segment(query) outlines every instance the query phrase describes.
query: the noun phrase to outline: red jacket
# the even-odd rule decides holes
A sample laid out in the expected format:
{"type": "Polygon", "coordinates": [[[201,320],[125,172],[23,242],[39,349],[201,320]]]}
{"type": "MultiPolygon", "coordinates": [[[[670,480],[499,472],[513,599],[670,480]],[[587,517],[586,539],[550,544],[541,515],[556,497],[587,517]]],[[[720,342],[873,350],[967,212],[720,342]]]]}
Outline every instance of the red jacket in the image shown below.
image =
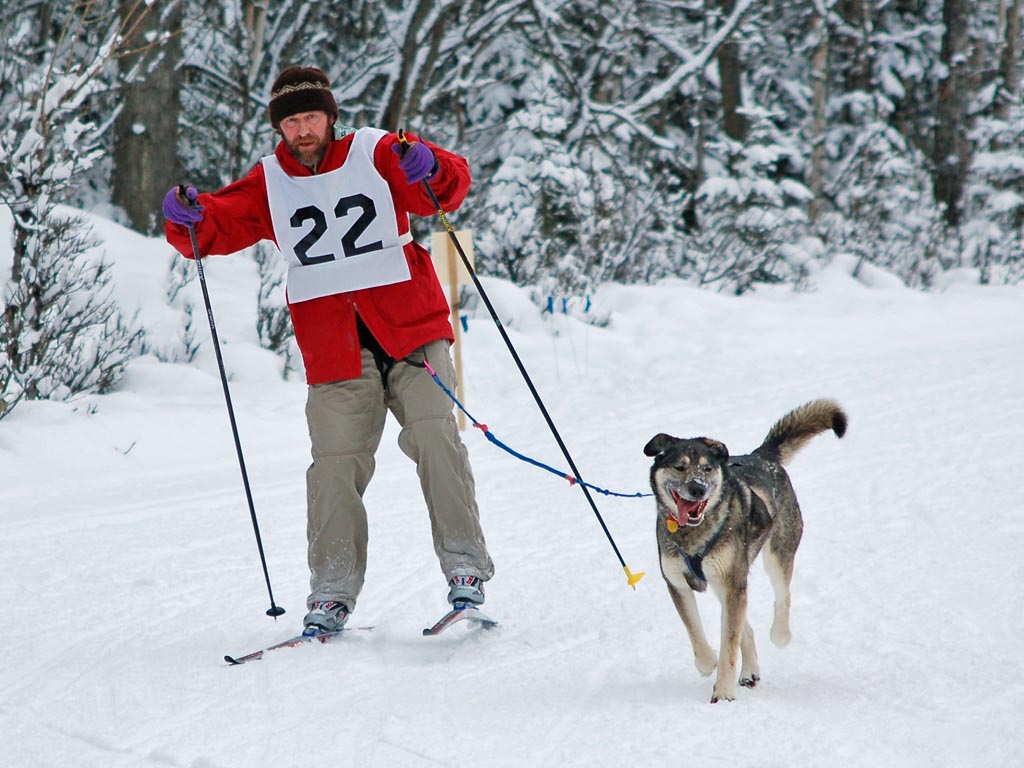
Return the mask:
{"type": "MultiPolygon", "coordinates": [[[[388,355],[399,360],[420,346],[439,339],[453,340],[448,304],[435,273],[428,251],[414,241],[403,247],[412,278],[407,281],[318,298],[289,305],[295,336],[303,358],[307,381],[311,385],[358,377],[361,373],[361,354],[355,319],[357,313],[388,355]]],[[[262,165],[258,163],[245,177],[213,193],[200,194],[198,202],[205,207],[204,218],[195,228],[200,252],[203,256],[230,254],[244,249],[263,239],[275,240],[262,165]]],[[[409,230],[408,214],[427,216],[437,213],[421,182],[409,185],[391,146],[397,142],[396,134],[387,134],[374,147],[374,165],[391,188],[400,235],[409,230]]],[[[429,184],[446,212],[458,208],[470,188],[470,174],[467,160],[427,142],[439,162],[439,172],[429,184]]],[[[319,170],[324,173],[339,168],[347,158],[353,133],[330,143],[319,170]]],[[[166,221],[165,230],[167,241],[186,257],[194,257],[187,227],[166,221]]],[[[292,157],[281,141],[274,152],[278,161],[289,176],[312,175],[312,171],[292,157]]],[[[409,133],[410,141],[419,140],[409,133]]]]}

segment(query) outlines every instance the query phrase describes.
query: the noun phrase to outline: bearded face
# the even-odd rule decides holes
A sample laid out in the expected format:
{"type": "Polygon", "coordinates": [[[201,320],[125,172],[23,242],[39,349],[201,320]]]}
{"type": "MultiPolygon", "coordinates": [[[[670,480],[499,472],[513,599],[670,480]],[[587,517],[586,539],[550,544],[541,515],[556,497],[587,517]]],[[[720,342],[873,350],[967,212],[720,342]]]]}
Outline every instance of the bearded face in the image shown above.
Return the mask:
{"type": "Polygon", "coordinates": [[[333,137],[330,117],[324,111],[313,111],[289,116],[281,120],[279,127],[286,148],[293,157],[303,165],[315,170],[324,157],[328,146],[333,137]]]}

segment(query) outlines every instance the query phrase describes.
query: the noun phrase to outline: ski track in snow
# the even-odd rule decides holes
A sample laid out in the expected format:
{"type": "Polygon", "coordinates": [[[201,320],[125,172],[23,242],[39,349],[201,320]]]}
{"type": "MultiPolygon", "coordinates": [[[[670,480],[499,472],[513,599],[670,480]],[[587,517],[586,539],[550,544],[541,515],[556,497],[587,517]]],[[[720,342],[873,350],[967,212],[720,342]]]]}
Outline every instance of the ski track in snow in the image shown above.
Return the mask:
{"type": "MultiPolygon", "coordinates": [[[[390,420],[366,502],[371,513],[370,572],[352,622],[375,627],[331,642],[274,652],[258,663],[230,669],[221,661],[295,634],[307,592],[303,475],[308,458],[301,386],[241,375],[232,390],[277,604],[289,612],[276,622],[263,615],[269,604],[215,371],[140,362],[129,377],[139,389],[68,406],[30,403],[0,425],[0,499],[5,653],[0,664],[0,755],[8,766],[177,766],[187,768],[302,765],[441,766],[1010,766],[1017,762],[1016,719],[1024,707],[1024,675],[1015,645],[1023,630],[1020,504],[1024,291],[957,288],[938,294],[864,289],[827,272],[817,293],[769,289],[737,300],[676,285],[603,288],[594,301],[612,311],[612,326],[601,330],[560,316],[509,330],[585,480],[622,492],[649,491],[643,445],[657,432],[715,436],[739,454],[753,449],[782,414],[812,397],[835,396],[851,417],[848,436],[819,435],[789,467],[807,521],[793,585],[793,643],[783,651],[770,644],[771,592],[760,562],[753,570],[749,614],[759,649],[762,682],[729,704],[708,705],[714,677],[702,678],[657,569],[652,500],[593,497],[630,569],[648,573],[633,591],[579,489],[496,450],[473,428],[467,430],[486,535],[498,568],[486,608],[501,626],[486,632],[463,623],[434,639],[420,635],[447,607],[414,469],[395,444],[398,428],[390,420]]],[[[466,406],[508,445],[559,468],[566,465],[489,320],[476,316],[464,338],[466,406]]],[[[697,598],[709,639],[718,648],[719,603],[708,593],[697,598]]]]}

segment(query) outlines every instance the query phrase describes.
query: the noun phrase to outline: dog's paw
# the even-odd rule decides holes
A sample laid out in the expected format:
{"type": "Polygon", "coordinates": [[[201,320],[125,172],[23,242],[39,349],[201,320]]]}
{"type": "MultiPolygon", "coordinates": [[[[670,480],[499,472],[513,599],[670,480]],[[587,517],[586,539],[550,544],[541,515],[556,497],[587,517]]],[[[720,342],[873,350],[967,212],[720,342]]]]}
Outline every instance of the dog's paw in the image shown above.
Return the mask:
{"type": "Polygon", "coordinates": [[[735,701],[735,693],[720,692],[716,690],[713,693],[710,703],[715,704],[721,701],[735,701]]]}
{"type": "Polygon", "coordinates": [[[711,675],[715,670],[717,666],[717,657],[713,652],[705,656],[695,656],[695,665],[702,676],[707,677],[711,675]]]}
{"type": "Polygon", "coordinates": [[[790,643],[792,636],[791,632],[788,626],[784,626],[779,624],[773,623],[770,633],[770,638],[774,645],[779,648],[784,648],[790,643]]]}
{"type": "Polygon", "coordinates": [[[744,677],[739,680],[739,685],[748,688],[755,688],[761,677],[755,674],[748,677],[744,677]]]}

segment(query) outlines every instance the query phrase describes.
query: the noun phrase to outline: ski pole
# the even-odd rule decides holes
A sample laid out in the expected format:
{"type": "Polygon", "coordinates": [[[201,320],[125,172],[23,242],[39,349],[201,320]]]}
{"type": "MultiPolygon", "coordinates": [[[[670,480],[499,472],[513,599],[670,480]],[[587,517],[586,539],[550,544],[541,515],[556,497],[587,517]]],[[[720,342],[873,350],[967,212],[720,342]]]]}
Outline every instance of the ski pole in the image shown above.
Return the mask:
{"type": "MultiPolygon", "coordinates": [[[[488,311],[558,445],[575,477],[580,480],[580,486],[593,512],[627,577],[628,584],[635,589],[635,585],[644,577],[644,572],[632,573],[626,564],[586,484],[582,482],[582,477],[521,359],[480,281],[442,207],[428,182],[425,178],[422,183],[446,232],[451,240],[479,295],[488,311]]],[[[399,129],[397,134],[404,153],[410,145],[403,129],[399,129]]]]}
{"type": "Polygon", "coordinates": [[[194,226],[189,224],[188,229],[209,323],[215,353],[242,478],[263,571],[270,600],[270,608],[266,611],[267,615],[275,618],[285,613],[285,609],[275,605],[268,569],[247,473],[229,390],[226,373],[220,346],[200,252],[194,226]]]}

